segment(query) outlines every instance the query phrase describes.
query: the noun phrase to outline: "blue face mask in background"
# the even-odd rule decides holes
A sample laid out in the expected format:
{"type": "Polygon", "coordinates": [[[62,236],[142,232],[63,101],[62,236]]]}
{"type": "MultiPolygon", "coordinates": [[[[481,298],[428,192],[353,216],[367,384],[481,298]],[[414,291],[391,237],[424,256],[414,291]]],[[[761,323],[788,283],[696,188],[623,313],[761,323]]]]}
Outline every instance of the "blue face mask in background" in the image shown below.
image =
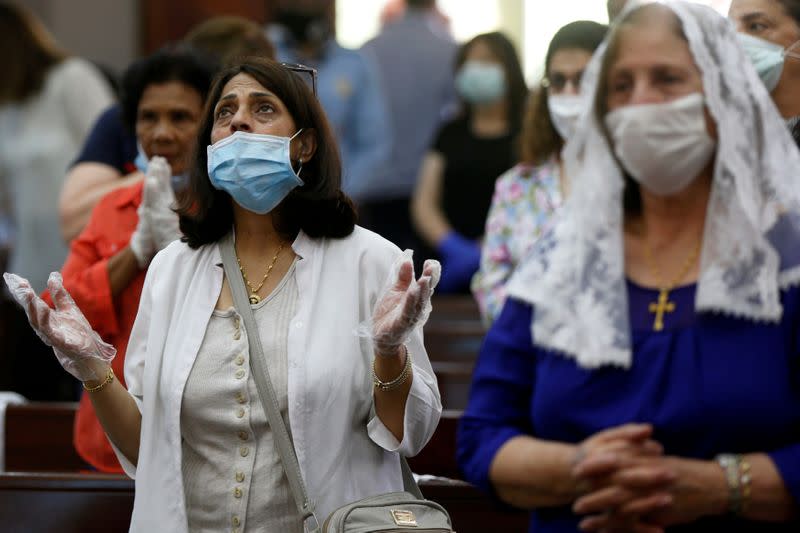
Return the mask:
{"type": "Polygon", "coordinates": [[[290,158],[290,141],[303,130],[299,130],[292,138],[270,135],[249,133],[238,131],[212,145],[207,147],[208,161],[208,173],[212,186],[229,194],[238,204],[252,212],[263,214],[270,212],[295,188],[304,184],[292,166],[290,158]]]}
{"type": "Polygon", "coordinates": [[[796,59],[800,58],[800,55],[789,51],[799,43],[798,41],[785,50],[781,45],[744,33],[738,33],[737,36],[740,44],[749,58],[769,92],[773,92],[780,80],[786,57],[791,57],[796,59]]]}
{"type": "MultiPolygon", "coordinates": [[[[180,192],[184,190],[188,187],[189,177],[188,171],[183,173],[171,176],[171,185],[174,192],[180,192]]],[[[134,164],[139,171],[146,175],[149,162],[149,160],[141,146],[137,144],[137,155],[134,161],[134,164]]]]}
{"type": "Polygon", "coordinates": [[[506,92],[506,83],[505,74],[501,65],[493,63],[487,63],[476,61],[466,61],[459,70],[456,76],[455,82],[457,90],[464,100],[472,104],[483,104],[495,102],[503,98],[506,92]]]}

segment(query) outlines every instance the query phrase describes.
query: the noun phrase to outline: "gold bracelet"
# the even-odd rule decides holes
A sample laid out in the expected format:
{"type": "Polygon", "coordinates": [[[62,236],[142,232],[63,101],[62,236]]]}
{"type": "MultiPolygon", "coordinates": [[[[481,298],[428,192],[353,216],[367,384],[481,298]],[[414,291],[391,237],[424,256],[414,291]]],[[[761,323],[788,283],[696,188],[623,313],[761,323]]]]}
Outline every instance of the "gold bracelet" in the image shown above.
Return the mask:
{"type": "Polygon", "coordinates": [[[98,385],[94,387],[87,387],[85,382],[82,383],[83,387],[87,392],[91,393],[98,392],[104,388],[110,383],[114,381],[115,375],[112,369],[110,367],[104,381],[98,385]]]}
{"type": "Polygon", "coordinates": [[[751,496],[751,467],[749,463],[742,455],[734,454],[722,454],[716,457],[716,461],[722,468],[725,474],[727,484],[729,493],[728,504],[728,509],[730,513],[737,516],[742,514],[747,510],[751,496]]]}
{"type": "Polygon", "coordinates": [[[393,390],[403,385],[411,374],[412,365],[410,356],[404,344],[403,347],[405,352],[406,360],[404,366],[399,376],[390,381],[386,382],[381,381],[377,375],[376,368],[376,362],[377,358],[373,358],[373,367],[372,371],[373,377],[373,383],[375,387],[384,392],[393,390]]]}

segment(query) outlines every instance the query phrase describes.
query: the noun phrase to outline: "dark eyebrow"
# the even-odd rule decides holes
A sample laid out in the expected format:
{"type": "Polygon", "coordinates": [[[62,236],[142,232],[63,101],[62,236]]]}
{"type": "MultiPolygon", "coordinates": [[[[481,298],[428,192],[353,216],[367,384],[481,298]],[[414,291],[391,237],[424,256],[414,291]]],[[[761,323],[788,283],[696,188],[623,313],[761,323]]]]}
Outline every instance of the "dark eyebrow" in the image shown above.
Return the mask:
{"type": "Polygon", "coordinates": [[[769,15],[764,12],[758,11],[749,12],[739,17],[742,21],[748,22],[760,18],[765,18],[770,19],[769,15]]]}

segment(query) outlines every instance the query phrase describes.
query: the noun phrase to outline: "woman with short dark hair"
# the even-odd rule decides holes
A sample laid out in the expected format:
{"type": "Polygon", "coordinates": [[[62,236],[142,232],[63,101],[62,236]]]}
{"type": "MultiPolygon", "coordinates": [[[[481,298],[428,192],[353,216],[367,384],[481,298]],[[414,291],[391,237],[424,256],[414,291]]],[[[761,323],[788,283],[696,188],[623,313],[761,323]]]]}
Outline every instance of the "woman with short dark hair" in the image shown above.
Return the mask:
{"type": "Polygon", "coordinates": [[[137,479],[131,531],[303,531],[302,503],[294,501],[251,368],[253,357],[268,367],[279,410],[289,429],[305,486],[320,520],[340,506],[365,497],[403,489],[399,455],[415,455],[431,437],[441,413],[440,395],[422,340],[422,326],[430,309],[430,294],[438,278],[438,263],[427,262],[419,279],[414,279],[411,258],[385,239],[354,225],[355,210],[340,188],[341,167],[334,138],[313,91],[313,70],[252,58],[223,71],[212,87],[199,132],[187,196],[179,207],[185,242],[174,242],[155,257],[148,271],[125,362],[127,390],[116,381],[106,362],[114,355],[84,323],[57,279],[52,279],[56,311],[43,306],[18,277],[6,276],[38,332],[52,344],[65,367],[85,383],[96,410],[126,472],[137,479]],[[245,327],[232,297],[230,270],[221,266],[223,254],[238,262],[237,283],[247,287],[255,331],[245,327]],[[249,335],[259,336],[264,354],[249,352],[249,335]]]}
{"type": "MultiPolygon", "coordinates": [[[[146,179],[106,194],[97,204],[86,227],[71,243],[70,252],[61,270],[64,285],[93,329],[119,352],[111,367],[122,377],[126,350],[137,311],[148,266],[154,254],[179,237],[178,216],[171,209],[176,193],[185,188],[183,176],[189,167],[204,104],[214,73],[213,66],[185,45],[163,49],[132,64],[123,75],[121,107],[140,148],[138,163],[146,179]]],[[[84,393],[75,419],[74,442],[78,454],[93,467],[102,472],[123,472],[92,404],[90,393],[84,393]]]]}

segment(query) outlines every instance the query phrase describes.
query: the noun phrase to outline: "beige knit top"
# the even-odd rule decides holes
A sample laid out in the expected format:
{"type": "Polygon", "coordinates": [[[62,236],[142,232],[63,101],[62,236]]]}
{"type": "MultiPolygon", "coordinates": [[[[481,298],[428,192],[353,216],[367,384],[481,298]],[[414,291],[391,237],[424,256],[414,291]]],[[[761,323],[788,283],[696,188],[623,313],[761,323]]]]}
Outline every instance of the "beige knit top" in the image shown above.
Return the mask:
{"type": "MultiPolygon", "coordinates": [[[[214,310],[184,390],[181,410],[182,472],[190,532],[222,532],[245,533],[264,532],[299,533],[303,531],[301,518],[297,511],[251,372],[247,336],[241,316],[232,308],[225,311],[214,310]]],[[[287,357],[287,337],[289,324],[296,311],[298,294],[293,265],[281,282],[268,297],[252,307],[261,338],[266,362],[284,421],[288,428],[287,357]]]]}

